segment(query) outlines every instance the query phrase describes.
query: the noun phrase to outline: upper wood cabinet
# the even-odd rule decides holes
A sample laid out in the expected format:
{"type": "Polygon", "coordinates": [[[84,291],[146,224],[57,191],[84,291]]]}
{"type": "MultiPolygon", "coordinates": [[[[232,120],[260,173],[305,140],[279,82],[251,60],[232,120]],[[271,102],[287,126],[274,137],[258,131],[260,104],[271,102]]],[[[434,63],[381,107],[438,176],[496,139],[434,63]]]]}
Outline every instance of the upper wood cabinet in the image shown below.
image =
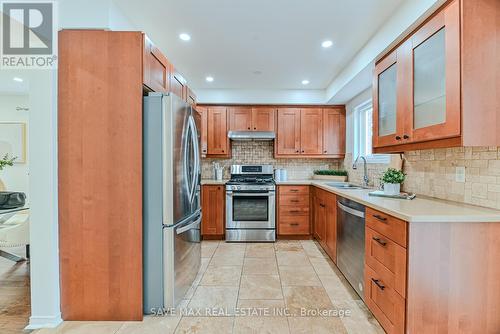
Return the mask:
{"type": "Polygon", "coordinates": [[[175,94],[181,98],[185,101],[187,100],[187,86],[186,81],[179,72],[177,72],[172,66],[172,73],[170,83],[170,88],[171,92],[175,94]]]}
{"type": "Polygon", "coordinates": [[[275,108],[257,107],[231,107],[229,110],[229,130],[236,131],[275,131],[275,108]]]}
{"type": "Polygon", "coordinates": [[[252,131],[252,107],[230,107],[229,110],[229,130],[236,131],[252,131]]]}
{"type": "Polygon", "coordinates": [[[337,108],[333,109],[323,109],[323,154],[330,155],[344,155],[346,146],[345,141],[345,108],[337,108]]]}
{"type": "Polygon", "coordinates": [[[207,155],[224,156],[229,156],[230,153],[229,148],[229,140],[227,134],[228,130],[227,123],[227,107],[207,107],[207,155]]]}
{"type": "Polygon", "coordinates": [[[153,91],[160,92],[168,92],[170,88],[170,76],[171,66],[167,59],[163,54],[144,33],[143,37],[144,41],[143,54],[143,84],[153,91]]]}
{"type": "Polygon", "coordinates": [[[345,153],[345,109],[342,107],[322,108],[279,108],[277,120],[277,136],[275,146],[275,157],[288,157],[292,156],[299,157],[329,158],[334,157],[342,157],[345,153]]]}
{"type": "Polygon", "coordinates": [[[275,131],[275,118],[276,108],[264,107],[253,107],[252,110],[252,129],[255,131],[275,131]]]}
{"type": "Polygon", "coordinates": [[[495,98],[498,94],[498,71],[491,70],[498,67],[497,61],[500,48],[500,42],[491,37],[500,34],[500,28],[497,22],[500,12],[500,2],[493,0],[450,0],[376,64],[373,81],[373,125],[374,133],[373,142],[374,152],[378,153],[442,147],[463,146],[500,146],[500,115],[494,107],[499,105],[495,98]]]}
{"type": "Polygon", "coordinates": [[[276,112],[278,113],[277,120],[277,134],[275,144],[276,149],[275,156],[284,155],[296,155],[300,154],[301,145],[300,141],[301,111],[297,108],[281,108],[276,112]]]}
{"type": "Polygon", "coordinates": [[[322,154],[323,150],[323,113],[322,109],[310,108],[306,109],[301,109],[301,128],[300,132],[301,138],[301,154],[310,155],[317,155],[322,154]]]}

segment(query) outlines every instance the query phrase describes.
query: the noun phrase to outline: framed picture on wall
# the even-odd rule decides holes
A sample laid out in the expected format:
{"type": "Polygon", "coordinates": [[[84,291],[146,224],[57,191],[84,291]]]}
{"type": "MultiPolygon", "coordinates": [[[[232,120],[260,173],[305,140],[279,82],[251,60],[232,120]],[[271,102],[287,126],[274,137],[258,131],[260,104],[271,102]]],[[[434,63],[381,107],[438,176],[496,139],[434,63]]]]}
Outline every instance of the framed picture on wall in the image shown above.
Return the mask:
{"type": "Polygon", "coordinates": [[[4,157],[6,153],[10,157],[16,157],[15,163],[26,163],[26,123],[18,122],[0,122],[0,157],[4,157]]]}

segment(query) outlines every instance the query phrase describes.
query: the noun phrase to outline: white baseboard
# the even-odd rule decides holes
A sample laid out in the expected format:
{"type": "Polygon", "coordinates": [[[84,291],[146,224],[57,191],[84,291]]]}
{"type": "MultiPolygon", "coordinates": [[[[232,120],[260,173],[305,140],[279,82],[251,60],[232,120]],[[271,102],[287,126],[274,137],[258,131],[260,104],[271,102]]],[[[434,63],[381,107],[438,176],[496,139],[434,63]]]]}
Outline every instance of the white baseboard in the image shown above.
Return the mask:
{"type": "Polygon", "coordinates": [[[54,316],[31,316],[29,322],[28,326],[24,328],[28,330],[33,330],[43,328],[54,328],[58,326],[58,325],[62,323],[62,319],[60,314],[58,314],[54,316]]]}

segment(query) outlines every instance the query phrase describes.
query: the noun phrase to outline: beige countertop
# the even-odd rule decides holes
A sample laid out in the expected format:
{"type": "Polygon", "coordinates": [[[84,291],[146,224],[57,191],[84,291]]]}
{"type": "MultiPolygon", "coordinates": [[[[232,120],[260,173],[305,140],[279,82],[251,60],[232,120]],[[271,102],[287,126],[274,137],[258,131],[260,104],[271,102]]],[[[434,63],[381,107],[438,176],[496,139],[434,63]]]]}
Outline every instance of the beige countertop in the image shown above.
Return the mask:
{"type": "Polygon", "coordinates": [[[227,182],[230,180],[225,179],[221,180],[207,179],[202,179],[201,181],[201,185],[223,185],[227,182]]]}
{"type": "Polygon", "coordinates": [[[355,201],[364,205],[412,223],[422,222],[500,222],[500,211],[471,205],[437,199],[428,197],[420,196],[412,200],[404,200],[370,196],[368,194],[374,189],[340,189],[325,185],[328,181],[310,180],[292,180],[281,182],[277,182],[278,185],[313,185],[341,196],[355,201]]]}

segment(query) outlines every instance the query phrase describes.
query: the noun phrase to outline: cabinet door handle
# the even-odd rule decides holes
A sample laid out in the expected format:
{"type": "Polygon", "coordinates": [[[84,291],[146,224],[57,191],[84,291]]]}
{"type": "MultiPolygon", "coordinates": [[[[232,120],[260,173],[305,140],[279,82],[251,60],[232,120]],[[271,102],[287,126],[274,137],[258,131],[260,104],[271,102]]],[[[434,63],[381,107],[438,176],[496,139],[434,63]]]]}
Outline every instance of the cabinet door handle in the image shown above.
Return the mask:
{"type": "Polygon", "coordinates": [[[254,126],[254,130],[257,130],[256,126],[255,128],[254,126]]]}
{"type": "Polygon", "coordinates": [[[385,288],[385,286],[379,282],[381,281],[373,278],[371,280],[382,290],[386,289],[385,288]]]}
{"type": "Polygon", "coordinates": [[[405,134],[403,137],[403,139],[409,139],[409,136],[405,134]]]}
{"type": "Polygon", "coordinates": [[[373,215],[373,217],[382,222],[387,222],[387,218],[385,217],[383,217],[379,215],[373,215]]]}
{"type": "Polygon", "coordinates": [[[320,204],[322,203],[319,204],[321,208],[322,206],[324,209],[325,205],[326,204],[320,204]]]}
{"type": "Polygon", "coordinates": [[[248,130],[251,130],[250,126],[249,128],[248,126],[248,130]]]}
{"type": "Polygon", "coordinates": [[[298,151],[297,149],[296,153],[300,153],[299,149],[298,151]]]}
{"type": "Polygon", "coordinates": [[[402,139],[401,136],[396,136],[395,139],[397,140],[401,140],[402,139]]]}
{"type": "Polygon", "coordinates": [[[324,152],[325,153],[327,153],[326,149],[324,152]]]}
{"type": "Polygon", "coordinates": [[[388,243],[384,241],[377,237],[373,237],[372,239],[378,243],[383,246],[386,246],[387,244],[388,243]]]}

